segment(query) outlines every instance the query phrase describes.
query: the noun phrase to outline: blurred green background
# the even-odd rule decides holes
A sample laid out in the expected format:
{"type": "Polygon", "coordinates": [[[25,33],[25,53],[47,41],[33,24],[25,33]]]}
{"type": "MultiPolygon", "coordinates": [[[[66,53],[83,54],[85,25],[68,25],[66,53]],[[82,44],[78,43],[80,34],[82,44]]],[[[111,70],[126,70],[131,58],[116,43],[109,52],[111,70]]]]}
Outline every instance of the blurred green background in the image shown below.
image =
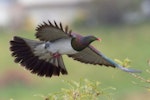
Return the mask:
{"type": "Polygon", "coordinates": [[[128,73],[120,71],[120,70],[108,67],[83,64],[65,56],[64,57],[65,64],[70,75],[60,76],[59,77],[55,76],[51,78],[39,77],[33,74],[26,70],[18,64],[13,62],[14,58],[11,57],[11,53],[9,50],[9,42],[15,35],[31,39],[35,39],[34,35],[36,26],[44,21],[50,20],[51,21],[56,20],[56,22],[61,22],[65,25],[70,25],[70,27],[73,31],[84,35],[88,35],[92,34],[102,39],[102,42],[96,42],[92,43],[96,48],[102,52],[107,56],[113,59],[117,59],[122,60],[128,58],[132,61],[131,66],[136,69],[142,70],[141,76],[146,78],[150,78],[148,73],[146,73],[145,69],[150,69],[148,63],[150,59],[150,0],[142,0],[144,1],[136,0],[125,0],[89,0],[85,1],[81,0],[74,0],[70,1],[66,0],[58,0],[54,1],[46,0],[34,2],[30,0],[0,0],[0,5],[0,44],[0,100],[43,100],[45,99],[34,95],[47,95],[54,92],[60,91],[61,88],[65,88],[67,86],[61,80],[73,80],[78,81],[86,78],[89,80],[93,80],[101,82],[101,87],[113,87],[117,89],[114,91],[107,91],[112,94],[111,97],[115,100],[142,100],[140,99],[148,100],[150,97],[150,92],[144,87],[150,85],[142,82],[134,77],[128,73]],[[135,85],[133,82],[140,83],[135,85]]]}

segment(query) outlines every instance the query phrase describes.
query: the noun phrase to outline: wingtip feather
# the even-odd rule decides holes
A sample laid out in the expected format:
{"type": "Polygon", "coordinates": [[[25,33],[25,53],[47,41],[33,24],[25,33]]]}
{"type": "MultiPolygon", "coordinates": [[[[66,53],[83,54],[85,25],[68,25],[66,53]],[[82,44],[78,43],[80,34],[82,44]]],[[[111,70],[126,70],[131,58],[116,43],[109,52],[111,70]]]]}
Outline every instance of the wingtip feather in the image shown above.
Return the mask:
{"type": "Polygon", "coordinates": [[[117,66],[116,67],[123,71],[131,73],[142,73],[142,71],[134,69],[130,69],[123,67],[119,65],[117,66]]]}

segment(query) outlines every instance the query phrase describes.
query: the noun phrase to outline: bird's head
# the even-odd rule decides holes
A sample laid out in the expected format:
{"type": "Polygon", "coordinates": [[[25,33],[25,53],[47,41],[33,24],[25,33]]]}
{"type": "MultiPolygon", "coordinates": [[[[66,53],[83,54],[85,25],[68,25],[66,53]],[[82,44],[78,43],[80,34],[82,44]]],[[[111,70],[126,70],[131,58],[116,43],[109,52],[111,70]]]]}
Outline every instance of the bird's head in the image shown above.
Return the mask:
{"type": "Polygon", "coordinates": [[[93,36],[89,35],[91,36],[86,36],[81,38],[80,41],[82,44],[87,45],[88,45],[93,42],[97,40],[100,41],[101,41],[101,39],[94,36],[93,36]]]}
{"type": "Polygon", "coordinates": [[[89,35],[91,36],[86,36],[78,38],[74,38],[72,41],[72,45],[75,50],[80,51],[84,49],[90,45],[91,42],[92,44],[92,42],[97,40],[100,41],[101,41],[101,39],[94,36],[89,35]]]}

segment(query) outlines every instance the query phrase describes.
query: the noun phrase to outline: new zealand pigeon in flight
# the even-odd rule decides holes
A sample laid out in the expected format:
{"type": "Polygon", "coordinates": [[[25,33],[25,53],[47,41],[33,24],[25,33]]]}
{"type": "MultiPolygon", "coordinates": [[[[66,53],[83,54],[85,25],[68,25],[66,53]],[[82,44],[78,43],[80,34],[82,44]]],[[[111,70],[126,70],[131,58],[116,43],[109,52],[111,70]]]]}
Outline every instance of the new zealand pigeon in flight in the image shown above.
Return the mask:
{"type": "Polygon", "coordinates": [[[96,40],[100,40],[97,37],[93,36],[84,36],[74,33],[70,30],[69,30],[67,25],[64,29],[61,23],[57,24],[56,22],[52,23],[49,20],[48,23],[44,23],[40,25],[36,28],[36,32],[35,36],[41,41],[27,39],[22,37],[14,36],[13,40],[10,41],[10,49],[12,52],[12,56],[16,57],[15,58],[14,62],[19,63],[27,69],[36,74],[40,76],[52,77],[50,76],[55,75],[59,76],[61,72],[61,74],[68,74],[63,60],[62,55],[67,55],[75,60],[88,64],[101,65],[108,66],[121,69],[122,70],[127,72],[136,73],[140,72],[141,71],[130,69],[128,69],[116,63],[112,60],[108,58],[103,54],[92,46],[91,47],[90,43],[96,40]]]}

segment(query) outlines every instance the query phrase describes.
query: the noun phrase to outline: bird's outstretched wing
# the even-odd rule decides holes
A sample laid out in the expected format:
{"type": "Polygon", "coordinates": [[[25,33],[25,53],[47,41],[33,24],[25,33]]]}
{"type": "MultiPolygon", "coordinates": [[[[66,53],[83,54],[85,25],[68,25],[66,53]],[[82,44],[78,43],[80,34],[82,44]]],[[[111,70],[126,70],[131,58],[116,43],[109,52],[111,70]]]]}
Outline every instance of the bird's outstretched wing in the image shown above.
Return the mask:
{"type": "Polygon", "coordinates": [[[61,38],[69,38],[71,35],[72,30],[69,30],[67,25],[64,29],[61,23],[57,24],[54,20],[54,23],[51,23],[49,20],[48,23],[44,22],[42,23],[44,24],[38,25],[38,27],[36,29],[36,35],[35,33],[36,38],[40,39],[38,40],[47,41],[54,41],[61,38]]]}
{"type": "Polygon", "coordinates": [[[89,47],[88,47],[82,51],[76,54],[71,55],[67,55],[70,57],[74,58],[74,59],[84,63],[98,65],[96,64],[101,65],[103,65],[109,67],[109,66],[111,67],[118,68],[124,71],[128,72],[137,73],[142,72],[138,70],[129,69],[122,66],[116,63],[115,62],[104,55],[99,51],[94,48],[94,47],[90,45],[89,47]]]}
{"type": "Polygon", "coordinates": [[[43,41],[39,41],[31,40],[15,36],[10,42],[10,49],[12,52],[12,56],[16,57],[15,58],[14,62],[19,63],[27,69],[31,71],[31,72],[36,74],[40,76],[52,77],[50,76],[55,75],[59,76],[60,73],[65,74],[67,74],[67,70],[66,69],[63,61],[62,56],[61,56],[57,58],[53,58],[51,54],[50,53],[43,50],[43,46],[42,49],[40,45],[43,45],[44,42],[43,41]]]}

